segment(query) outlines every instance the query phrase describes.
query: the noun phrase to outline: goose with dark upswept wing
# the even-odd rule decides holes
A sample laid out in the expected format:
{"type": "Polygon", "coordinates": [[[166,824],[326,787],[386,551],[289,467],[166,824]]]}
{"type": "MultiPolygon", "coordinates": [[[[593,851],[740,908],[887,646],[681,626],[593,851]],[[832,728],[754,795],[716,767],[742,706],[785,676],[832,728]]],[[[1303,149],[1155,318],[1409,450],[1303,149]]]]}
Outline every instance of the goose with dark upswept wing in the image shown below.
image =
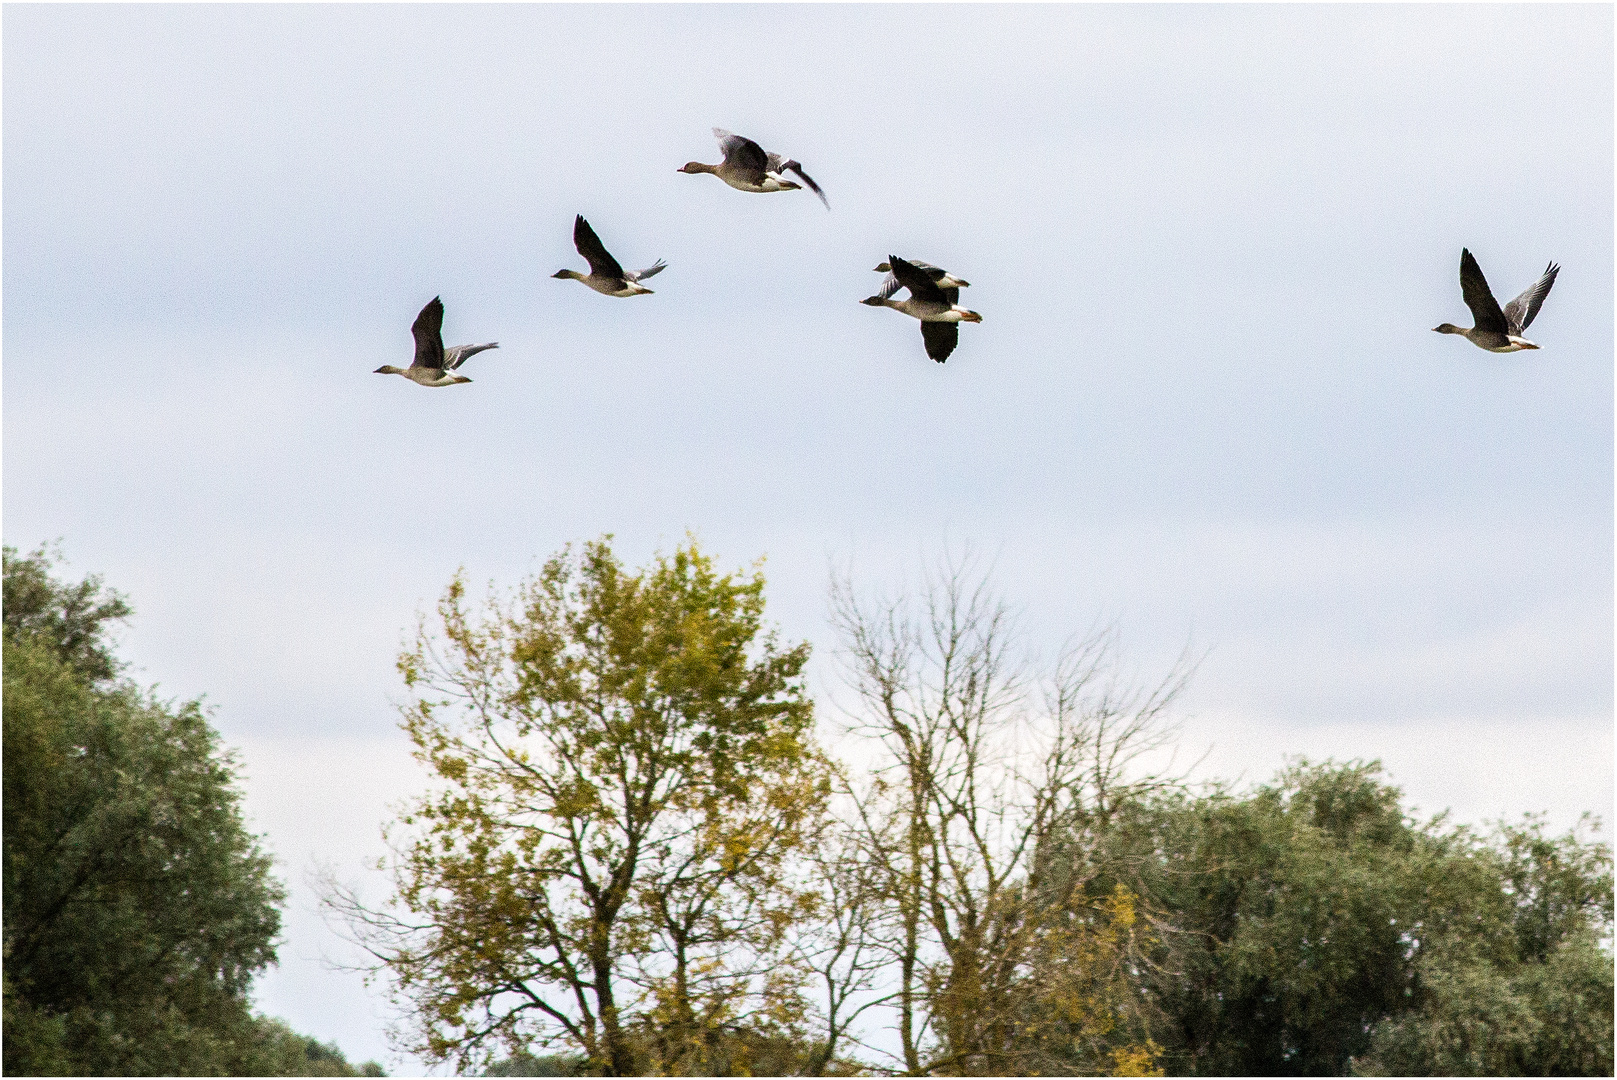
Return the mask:
{"type": "Polygon", "coordinates": [[[803,186],[783,177],[788,171],[794,174],[818,196],[828,210],[829,204],[820,186],[804,172],[800,163],[781,155],[764,151],[758,143],[720,128],[714,128],[713,132],[724,153],[724,160],[716,166],[692,161],[676,171],[690,174],[709,173],[717,176],[730,186],[739,190],[756,193],[796,190],[803,186]]]}
{"type": "Polygon", "coordinates": [[[1477,262],[1468,249],[1462,249],[1460,272],[1463,300],[1473,313],[1474,327],[1467,329],[1445,322],[1434,328],[1435,332],[1464,336],[1474,344],[1491,352],[1506,353],[1540,347],[1521,336],[1534,319],[1554,283],[1560,268],[1552,261],[1538,280],[1502,309],[1494,297],[1477,262]]]}
{"type": "Polygon", "coordinates": [[[575,247],[590,265],[590,273],[585,275],[569,269],[560,270],[552,277],[580,281],[596,291],[608,296],[625,297],[654,293],[638,283],[642,280],[657,274],[667,266],[660,258],[653,266],[637,271],[625,271],[618,262],[605,248],[587,221],[579,214],[575,218],[574,237],[575,247]]]}
{"type": "Polygon", "coordinates": [[[497,348],[499,343],[460,345],[447,349],[443,346],[441,332],[444,308],[440,298],[435,297],[419,313],[411,328],[415,343],[415,358],[408,370],[385,364],[373,373],[398,374],[424,386],[444,386],[471,382],[471,378],[452,373],[468,358],[481,351],[497,348]]]}
{"type": "MultiPolygon", "coordinates": [[[[936,266],[917,260],[910,260],[911,264],[927,274],[940,289],[958,289],[964,287],[969,287],[970,283],[951,274],[936,266]]],[[[891,297],[903,286],[892,272],[889,262],[882,262],[875,267],[873,271],[887,274],[875,296],[883,299],[891,297]]]]}
{"type": "Polygon", "coordinates": [[[927,355],[939,363],[945,362],[958,343],[958,325],[962,322],[982,322],[981,315],[958,305],[959,287],[941,288],[928,273],[917,265],[896,257],[890,257],[888,264],[899,286],[909,289],[909,297],[900,301],[881,295],[872,296],[860,302],[870,306],[886,306],[903,312],[921,321],[921,329],[927,355]]]}

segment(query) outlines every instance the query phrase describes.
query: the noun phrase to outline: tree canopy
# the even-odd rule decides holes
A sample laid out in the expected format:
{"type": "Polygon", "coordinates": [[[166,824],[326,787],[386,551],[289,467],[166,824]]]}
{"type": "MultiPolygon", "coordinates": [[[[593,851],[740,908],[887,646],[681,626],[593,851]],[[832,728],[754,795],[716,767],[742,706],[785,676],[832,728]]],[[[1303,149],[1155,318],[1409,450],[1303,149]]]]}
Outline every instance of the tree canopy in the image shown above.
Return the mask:
{"type": "Polygon", "coordinates": [[[399,667],[415,698],[405,711],[403,727],[441,783],[403,822],[420,829],[395,862],[402,919],[367,910],[344,893],[332,897],[391,971],[418,1021],[417,1052],[466,1065],[489,1060],[496,1048],[558,1047],[584,1055],[593,1071],[699,1073],[744,1069],[794,1028],[794,987],[778,960],[786,930],[805,913],[807,901],[785,871],[825,793],[824,762],[812,739],[812,712],[799,681],[808,645],[783,646],[763,626],[763,577],[719,572],[693,541],[633,572],[614,555],[608,537],[556,555],[511,597],[491,596],[481,613],[468,610],[464,581],[455,579],[439,605],[437,631],[423,627],[399,667]]]}
{"type": "Polygon", "coordinates": [[[1483,831],[1412,817],[1376,762],[1296,764],[1251,790],[1185,783],[1155,754],[1174,740],[1173,702],[1195,666],[1187,656],[1151,685],[1126,677],[1113,630],[1079,634],[1047,665],[1020,649],[1011,612],[966,560],[943,564],[917,594],[872,600],[838,578],[831,603],[850,700],[840,765],[821,754],[801,681],[808,645],[783,646],[763,630],[762,576],[719,573],[694,542],[631,572],[604,539],[554,556],[534,579],[473,609],[458,576],[398,665],[412,696],[402,722],[437,786],[399,821],[394,907],[375,911],[335,887],[329,900],[351,919],[417,1020],[412,1049],[492,1074],[1316,1075],[1612,1073],[1612,855],[1592,820],[1556,837],[1535,817],[1483,831]]]}
{"type": "Polygon", "coordinates": [[[128,605],[93,577],[72,586],[56,581],[45,549],[24,557],[4,548],[4,1066],[7,1073],[160,1075],[353,1073],[339,1053],[252,1014],[248,995],[251,979],[273,961],[284,891],[271,874],[271,861],[242,823],[233,758],[220,745],[198,702],[167,704],[116,676],[121,666],[110,649],[109,624],[130,614],[128,605]]]}
{"type": "Polygon", "coordinates": [[[1081,858],[1097,893],[1128,882],[1158,931],[1138,982],[1148,1026],[1169,1072],[1188,1075],[1499,1074],[1608,1074],[1612,1071],[1611,858],[1609,847],[1587,837],[1588,827],[1554,838],[1533,818],[1482,834],[1444,821],[1413,821],[1376,763],[1314,765],[1301,761],[1255,792],[1164,793],[1132,804],[1081,858]]]}

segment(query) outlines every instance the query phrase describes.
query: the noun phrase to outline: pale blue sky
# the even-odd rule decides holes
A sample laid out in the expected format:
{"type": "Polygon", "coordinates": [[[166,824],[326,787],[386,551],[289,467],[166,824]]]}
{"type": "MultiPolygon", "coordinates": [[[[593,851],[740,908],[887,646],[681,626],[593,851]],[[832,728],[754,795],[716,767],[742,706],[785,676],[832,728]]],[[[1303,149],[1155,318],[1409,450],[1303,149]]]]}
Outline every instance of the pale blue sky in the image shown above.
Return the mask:
{"type": "Polygon", "coordinates": [[[772,614],[786,633],[830,651],[823,602],[828,558],[849,559],[876,586],[952,541],[986,551],[1038,646],[1114,617],[1143,673],[1162,671],[1188,640],[1212,650],[1186,700],[1187,738],[1215,774],[1265,779],[1288,753],[1382,756],[1421,807],[1465,816],[1611,809],[1613,522],[1613,44],[1610,6],[589,7],[9,6],[4,33],[4,528],[10,544],[63,536],[73,572],[100,571],[135,602],[124,650],[167,694],[207,694],[226,739],[244,749],[250,808],[295,889],[281,968],[261,983],[262,1006],[360,1057],[385,1054],[379,995],[319,964],[341,949],[313,913],[304,874],[315,857],[358,879],[387,809],[416,784],[394,724],[397,643],[455,570],[510,584],[563,543],[612,531],[632,562],[692,531],[729,566],[767,554],[772,614]],[[974,282],[962,301],[983,314],[945,367],[927,361],[913,320],[860,306],[888,253],[938,262],[974,282]],[[1456,276],[1461,246],[1470,246],[1503,301],[1556,260],[1565,267],[1530,334],[1542,351],[1499,358],[1429,328],[1466,319],[1456,276]],[[676,168],[716,157],[715,124],[797,157],[828,193],[750,196],[676,168]],[[472,385],[429,391],[371,370],[411,356],[410,320],[442,294],[447,340],[502,342],[466,365],[472,385]],[[614,301],[548,275],[581,262],[570,244],[572,215],[582,212],[626,266],[669,260],[650,297],[614,301]]]}

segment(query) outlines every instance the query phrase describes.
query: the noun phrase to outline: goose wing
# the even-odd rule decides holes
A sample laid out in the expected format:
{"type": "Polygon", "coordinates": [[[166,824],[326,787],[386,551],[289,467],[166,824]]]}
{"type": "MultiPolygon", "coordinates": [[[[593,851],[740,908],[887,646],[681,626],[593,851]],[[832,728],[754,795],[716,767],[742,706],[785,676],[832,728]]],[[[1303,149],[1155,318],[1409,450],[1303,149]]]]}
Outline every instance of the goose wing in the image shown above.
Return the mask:
{"type": "Polygon", "coordinates": [[[621,265],[605,248],[590,225],[582,216],[578,215],[575,219],[574,238],[576,249],[588,261],[593,276],[607,278],[623,278],[624,274],[621,265]]]}
{"type": "Polygon", "coordinates": [[[714,127],[713,132],[720,145],[724,155],[725,163],[735,169],[756,173],[758,182],[762,181],[763,175],[769,168],[769,159],[759,144],[750,139],[735,134],[720,128],[714,127]]]}
{"type": "Polygon", "coordinates": [[[644,269],[623,273],[626,281],[636,282],[655,275],[665,269],[667,264],[664,260],[660,259],[652,266],[644,269]]]}
{"type": "Polygon", "coordinates": [[[802,180],[804,184],[816,194],[829,211],[829,203],[820,186],[802,170],[801,164],[794,160],[786,158],[782,155],[771,153],[767,155],[767,170],[778,175],[784,175],[785,171],[790,171],[802,180]]]}
{"type": "Polygon", "coordinates": [[[415,343],[415,356],[412,366],[443,370],[445,362],[445,356],[441,333],[444,309],[440,298],[436,297],[422,308],[411,328],[415,343]]]}
{"type": "MultiPolygon", "coordinates": [[[[889,262],[883,262],[875,268],[875,272],[886,272],[886,276],[875,296],[883,299],[891,298],[902,286],[892,273],[889,262]]],[[[935,282],[945,276],[946,272],[942,269],[920,261],[912,261],[910,264],[923,271],[935,282]]],[[[952,303],[957,302],[958,290],[954,290],[955,297],[949,301],[952,303]]]]}
{"type": "Polygon", "coordinates": [[[955,349],[958,342],[959,328],[957,323],[949,322],[924,322],[920,324],[927,355],[936,362],[943,363],[955,349]]]}
{"type": "Polygon", "coordinates": [[[1468,249],[1462,249],[1460,272],[1463,299],[1473,315],[1476,329],[1503,334],[1509,333],[1507,320],[1494,297],[1477,262],[1468,249]]]}
{"type": "Polygon", "coordinates": [[[444,368],[451,371],[456,369],[473,355],[486,350],[498,348],[498,343],[460,345],[444,349],[444,368]]]}
{"type": "Polygon", "coordinates": [[[917,265],[894,256],[890,256],[891,271],[898,284],[910,290],[911,297],[917,300],[941,303],[948,303],[943,292],[929,275],[917,265]]]}
{"type": "Polygon", "coordinates": [[[1510,327],[1510,332],[1519,335],[1533,322],[1545,298],[1553,285],[1560,268],[1552,261],[1544,273],[1534,284],[1505,306],[1503,313],[1510,327]]]}

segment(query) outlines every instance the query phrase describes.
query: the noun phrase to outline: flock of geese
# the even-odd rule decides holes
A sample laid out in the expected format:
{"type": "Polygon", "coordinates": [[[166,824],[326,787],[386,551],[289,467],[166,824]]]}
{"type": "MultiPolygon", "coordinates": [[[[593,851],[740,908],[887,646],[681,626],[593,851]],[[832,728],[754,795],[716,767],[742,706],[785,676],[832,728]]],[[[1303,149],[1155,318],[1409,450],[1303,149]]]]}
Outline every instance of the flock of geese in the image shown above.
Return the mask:
{"type": "MultiPolygon", "coordinates": [[[[891,256],[873,269],[887,274],[877,292],[860,303],[897,310],[918,319],[927,356],[942,364],[957,347],[960,322],[981,322],[981,315],[958,305],[959,291],[970,283],[930,263],[891,256]],[[892,299],[901,288],[909,291],[906,299],[892,299]]],[[[1483,349],[1502,354],[1540,347],[1522,336],[1534,320],[1560,269],[1553,261],[1537,281],[1501,309],[1469,249],[1461,249],[1460,278],[1463,299],[1473,316],[1473,328],[1464,328],[1445,322],[1434,328],[1434,332],[1461,335],[1483,349]]],[[[732,188],[752,194],[799,190],[805,185],[830,209],[823,190],[794,159],[764,151],[756,141],[714,127],[724,158],[715,166],[691,160],[677,172],[716,175],[732,188]],[[787,172],[801,180],[801,184],[787,178],[787,172]]],[[[443,304],[437,296],[422,308],[412,327],[415,344],[415,360],[408,369],[383,364],[374,373],[401,375],[420,385],[438,387],[473,381],[456,370],[473,354],[498,347],[498,342],[444,347],[442,339],[443,304]]],[[[626,272],[582,215],[574,217],[574,244],[591,269],[587,275],[567,268],[554,273],[554,278],[577,280],[605,296],[628,297],[653,293],[641,283],[667,267],[662,259],[644,269],[626,272]]]]}

